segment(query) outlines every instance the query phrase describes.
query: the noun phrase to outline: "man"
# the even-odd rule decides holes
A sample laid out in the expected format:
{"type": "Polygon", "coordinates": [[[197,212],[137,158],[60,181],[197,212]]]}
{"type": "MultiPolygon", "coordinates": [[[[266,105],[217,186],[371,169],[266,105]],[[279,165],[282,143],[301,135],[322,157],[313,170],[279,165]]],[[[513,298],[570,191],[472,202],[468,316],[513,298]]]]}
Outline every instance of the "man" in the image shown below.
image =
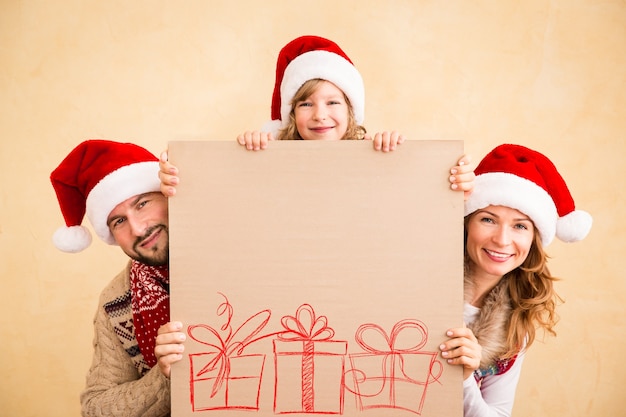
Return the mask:
{"type": "Polygon", "coordinates": [[[131,258],[125,269],[102,291],[94,321],[93,361],[86,378],[86,387],[80,396],[83,416],[138,416],[145,417],[170,416],[170,364],[182,358],[184,336],[181,323],[169,323],[168,218],[167,198],[159,192],[158,159],[145,149],[132,144],[100,140],[88,140],[77,146],[50,175],[66,225],[55,232],[53,239],[55,246],[64,252],[79,252],[91,244],[90,231],[81,225],[84,215],[88,217],[96,234],[108,244],[116,244],[131,258]]]}

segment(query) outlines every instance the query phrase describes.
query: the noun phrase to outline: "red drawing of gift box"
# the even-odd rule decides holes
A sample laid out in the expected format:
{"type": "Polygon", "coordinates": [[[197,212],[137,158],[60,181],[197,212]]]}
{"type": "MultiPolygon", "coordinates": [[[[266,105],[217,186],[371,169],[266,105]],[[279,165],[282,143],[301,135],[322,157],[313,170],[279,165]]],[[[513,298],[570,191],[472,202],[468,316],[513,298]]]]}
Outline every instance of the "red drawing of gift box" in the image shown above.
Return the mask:
{"type": "Polygon", "coordinates": [[[258,410],[262,376],[266,354],[242,354],[249,345],[262,339],[274,336],[278,333],[259,334],[269,321],[271,314],[269,310],[264,310],[251,316],[235,330],[231,327],[232,307],[224,295],[225,301],[217,310],[227,316],[226,322],[219,330],[203,323],[189,326],[187,331],[191,339],[203,345],[206,351],[189,355],[190,361],[190,398],[193,411],[233,409],[258,410]]]}
{"type": "Polygon", "coordinates": [[[427,341],[427,327],[419,320],[403,320],[395,324],[390,335],[373,323],[360,326],[354,338],[366,353],[348,354],[351,368],[347,373],[352,375],[352,387],[345,386],[347,390],[355,394],[357,409],[362,410],[388,408],[405,410],[419,415],[422,411],[429,384],[437,382],[443,371],[441,363],[437,359],[438,352],[420,351],[427,341]],[[365,340],[367,332],[382,336],[370,341],[365,340]],[[401,336],[402,342],[397,341],[401,336]]]}
{"type": "Polygon", "coordinates": [[[221,358],[225,362],[220,366],[216,367],[212,366],[207,367],[211,361],[215,360],[215,353],[189,354],[191,365],[191,387],[192,411],[234,409],[259,410],[259,397],[260,387],[266,355],[262,354],[255,354],[221,358]],[[208,370],[202,372],[203,368],[208,370]]]}
{"type": "Polygon", "coordinates": [[[275,370],[275,387],[274,412],[278,414],[293,413],[328,414],[343,414],[344,393],[345,358],[347,351],[347,342],[330,340],[334,335],[334,330],[328,327],[324,316],[316,318],[311,306],[305,304],[298,309],[295,316],[284,316],[281,321],[287,331],[280,334],[278,339],[274,340],[275,370]]]}

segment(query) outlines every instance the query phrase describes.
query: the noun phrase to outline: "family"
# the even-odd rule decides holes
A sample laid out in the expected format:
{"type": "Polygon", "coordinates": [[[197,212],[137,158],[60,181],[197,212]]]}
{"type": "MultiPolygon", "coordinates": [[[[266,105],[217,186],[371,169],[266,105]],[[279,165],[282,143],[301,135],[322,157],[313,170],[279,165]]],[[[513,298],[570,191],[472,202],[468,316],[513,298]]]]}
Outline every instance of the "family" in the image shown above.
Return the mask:
{"type": "MultiPolygon", "coordinates": [[[[95,233],[106,243],[118,245],[130,259],[126,267],[102,290],[94,320],[93,360],[80,398],[83,416],[169,416],[170,412],[170,366],[183,358],[186,337],[182,324],[169,312],[168,223],[168,198],[175,198],[179,170],[167,161],[167,151],[158,157],[138,145],[104,140],[86,140],[73,149],[50,175],[65,223],[53,236],[55,246],[65,252],[78,252],[90,246],[91,234],[81,223],[86,215],[95,233]]],[[[555,237],[568,243],[582,240],[589,232],[593,221],[589,214],[577,208],[565,182],[548,156],[518,144],[500,144],[485,156],[475,168],[468,156],[462,156],[449,171],[450,192],[464,192],[464,290],[464,327],[449,328],[439,347],[441,359],[463,369],[463,404],[465,416],[510,416],[526,351],[533,343],[538,329],[554,334],[559,297],[554,288],[555,278],[548,269],[546,248],[555,237]]],[[[364,127],[364,89],[362,77],[346,53],[333,41],[316,36],[302,36],[287,43],[278,54],[275,85],[271,103],[271,120],[257,130],[247,130],[236,137],[237,143],[251,151],[264,151],[276,140],[371,140],[374,152],[398,152],[406,137],[394,130],[370,134],[364,127]]]]}

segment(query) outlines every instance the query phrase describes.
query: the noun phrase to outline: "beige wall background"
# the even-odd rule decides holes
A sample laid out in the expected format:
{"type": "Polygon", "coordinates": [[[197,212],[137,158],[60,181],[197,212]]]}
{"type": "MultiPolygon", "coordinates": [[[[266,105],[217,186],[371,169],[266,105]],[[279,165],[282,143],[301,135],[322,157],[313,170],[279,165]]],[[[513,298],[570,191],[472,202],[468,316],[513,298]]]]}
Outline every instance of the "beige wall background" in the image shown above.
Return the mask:
{"type": "Polygon", "coordinates": [[[366,125],[371,132],[396,128],[412,139],[464,139],[467,152],[477,160],[498,143],[514,141],[549,154],[567,180],[579,207],[592,213],[596,222],[587,240],[574,244],[553,243],[549,248],[553,272],[563,278],[557,288],[566,301],[561,307],[557,338],[547,337],[530,349],[518,390],[514,416],[618,416],[625,408],[626,365],[622,359],[626,332],[624,299],[626,283],[617,262],[626,254],[623,171],[626,143],[626,2],[622,1],[562,0],[496,1],[357,0],[285,1],[35,1],[1,0],[0,5],[0,267],[3,287],[0,309],[0,416],[78,416],[78,398],[91,357],[92,319],[100,289],[124,266],[125,258],[119,249],[96,240],[83,254],[61,254],[51,244],[51,234],[63,222],[48,176],[70,149],[86,138],[101,138],[137,142],[158,154],[173,139],[233,139],[240,131],[259,127],[269,119],[276,56],[284,43],[301,34],[317,34],[338,41],[361,71],[366,85],[366,125]]]}

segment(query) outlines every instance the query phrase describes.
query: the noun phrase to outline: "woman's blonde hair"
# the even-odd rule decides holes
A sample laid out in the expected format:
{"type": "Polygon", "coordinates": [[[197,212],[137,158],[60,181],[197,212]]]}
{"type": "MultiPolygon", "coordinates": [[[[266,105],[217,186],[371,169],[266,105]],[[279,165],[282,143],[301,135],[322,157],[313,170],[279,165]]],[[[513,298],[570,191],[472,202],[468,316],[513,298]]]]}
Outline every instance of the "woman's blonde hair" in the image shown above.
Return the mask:
{"type": "MultiPolygon", "coordinates": [[[[296,103],[306,100],[314,93],[320,84],[326,80],[320,79],[312,79],[305,82],[296,93],[293,98],[291,104],[291,111],[289,115],[289,121],[286,127],[280,130],[277,136],[277,140],[303,140],[297,129],[295,121],[295,107],[296,103]]],[[[340,139],[345,140],[360,140],[364,138],[367,130],[362,126],[358,125],[355,120],[353,108],[347,96],[343,92],[343,95],[348,107],[348,125],[345,135],[340,139]]]]}
{"type": "MultiPolygon", "coordinates": [[[[538,229],[535,228],[533,240],[527,256],[522,265],[504,275],[501,279],[507,280],[511,306],[511,315],[508,325],[506,341],[506,352],[501,359],[511,358],[516,355],[525,344],[527,349],[536,340],[536,329],[542,329],[552,335],[556,335],[554,328],[559,319],[556,310],[556,306],[563,301],[554,288],[554,282],[560,279],[551,275],[547,265],[548,256],[544,250],[538,229]]],[[[465,271],[468,271],[469,256],[465,252],[465,271]]],[[[467,231],[467,223],[474,213],[465,217],[465,228],[467,231]]]]}
{"type": "Polygon", "coordinates": [[[559,319],[556,310],[556,306],[563,301],[554,288],[554,282],[560,279],[551,275],[547,265],[548,257],[543,248],[540,235],[536,228],[534,238],[527,258],[521,266],[508,273],[509,292],[511,299],[512,313],[507,338],[508,351],[506,356],[511,357],[523,346],[525,338],[527,348],[533,343],[536,337],[536,329],[540,328],[554,336],[556,335],[554,328],[559,319]]]}

